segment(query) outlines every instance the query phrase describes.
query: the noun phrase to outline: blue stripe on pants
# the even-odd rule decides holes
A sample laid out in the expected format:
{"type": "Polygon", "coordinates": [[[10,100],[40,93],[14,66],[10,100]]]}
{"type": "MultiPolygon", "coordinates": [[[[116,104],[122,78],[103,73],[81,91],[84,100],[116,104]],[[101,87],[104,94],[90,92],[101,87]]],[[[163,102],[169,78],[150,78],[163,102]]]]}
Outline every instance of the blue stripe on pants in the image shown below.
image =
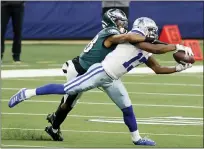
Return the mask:
{"type": "Polygon", "coordinates": [[[88,72],[83,75],[81,75],[81,76],[76,78],[72,81],[69,83],[68,81],[64,86],[65,88],[75,82],[79,80],[93,72],[95,70],[99,68],[102,68],[102,66],[97,66],[99,67],[94,68],[88,72]],[[67,83],[68,83],[68,84],[67,85],[67,83]]]}
{"type": "Polygon", "coordinates": [[[66,90],[65,91],[66,93],[71,89],[77,86],[78,86],[89,79],[97,74],[98,74],[104,71],[104,69],[100,70],[102,69],[99,70],[87,78],[83,80],[82,80],[78,83],[70,87],[68,85],[66,88],[65,87],[66,90]],[[70,88],[66,89],[68,87],[70,88]]]}

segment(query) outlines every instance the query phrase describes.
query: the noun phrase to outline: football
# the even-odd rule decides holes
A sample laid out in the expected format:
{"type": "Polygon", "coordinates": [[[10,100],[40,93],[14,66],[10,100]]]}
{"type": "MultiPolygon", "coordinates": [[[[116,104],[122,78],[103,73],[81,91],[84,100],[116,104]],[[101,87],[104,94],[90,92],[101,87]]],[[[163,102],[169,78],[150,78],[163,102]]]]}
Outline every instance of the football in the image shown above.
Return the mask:
{"type": "Polygon", "coordinates": [[[193,56],[189,56],[185,55],[185,52],[183,51],[179,51],[175,53],[174,52],[173,56],[176,62],[183,64],[185,63],[189,63],[193,64],[195,61],[194,57],[193,56]]]}

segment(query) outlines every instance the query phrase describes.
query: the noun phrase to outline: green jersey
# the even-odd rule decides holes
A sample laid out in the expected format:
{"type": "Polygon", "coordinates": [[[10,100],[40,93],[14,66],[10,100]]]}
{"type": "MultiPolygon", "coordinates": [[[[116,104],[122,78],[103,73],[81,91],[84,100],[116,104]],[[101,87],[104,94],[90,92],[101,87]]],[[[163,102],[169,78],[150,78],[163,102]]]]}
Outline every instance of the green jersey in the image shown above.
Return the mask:
{"type": "Polygon", "coordinates": [[[107,38],[108,37],[112,35],[120,34],[119,30],[117,28],[113,27],[107,27],[109,28],[105,28],[99,32],[89,44],[85,47],[84,51],[80,54],[79,61],[79,62],[84,69],[87,70],[92,65],[96,63],[99,63],[103,61],[107,54],[114,50],[117,45],[117,44],[112,45],[110,48],[106,48],[104,45],[104,42],[107,38]]]}

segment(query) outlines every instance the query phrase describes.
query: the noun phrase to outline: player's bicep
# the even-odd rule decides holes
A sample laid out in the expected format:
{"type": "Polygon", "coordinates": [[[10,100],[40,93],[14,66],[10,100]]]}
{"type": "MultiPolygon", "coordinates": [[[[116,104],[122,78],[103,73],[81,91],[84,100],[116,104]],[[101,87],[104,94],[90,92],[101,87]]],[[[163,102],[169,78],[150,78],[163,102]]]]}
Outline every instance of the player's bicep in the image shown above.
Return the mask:
{"type": "Polygon", "coordinates": [[[146,37],[142,35],[135,33],[130,33],[126,34],[114,35],[109,38],[109,41],[113,43],[117,43],[117,44],[126,42],[135,43],[141,42],[145,41],[146,37]]]}

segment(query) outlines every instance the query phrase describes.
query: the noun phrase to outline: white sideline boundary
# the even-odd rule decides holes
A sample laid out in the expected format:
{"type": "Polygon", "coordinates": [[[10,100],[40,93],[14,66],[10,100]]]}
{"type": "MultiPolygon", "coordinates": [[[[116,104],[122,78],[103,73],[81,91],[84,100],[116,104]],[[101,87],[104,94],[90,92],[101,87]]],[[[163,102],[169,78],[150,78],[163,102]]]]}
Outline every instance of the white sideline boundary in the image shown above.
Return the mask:
{"type": "MultiPolygon", "coordinates": [[[[82,133],[95,133],[110,134],[128,134],[129,136],[129,132],[118,132],[102,131],[95,131],[79,130],[62,130],[62,132],[67,132],[82,133]]],[[[148,135],[159,136],[172,136],[187,137],[203,137],[203,135],[196,135],[180,134],[163,134],[147,133],[139,133],[142,134],[148,135]]],[[[23,128],[2,128],[2,130],[15,130],[30,131],[44,131],[44,129],[39,129],[23,128]]]]}
{"type": "MultiPolygon", "coordinates": [[[[61,69],[57,68],[59,69],[36,69],[14,70],[2,70],[1,73],[1,78],[12,78],[29,77],[41,77],[58,76],[64,76],[64,75],[61,69]]],[[[150,68],[146,67],[138,67],[140,68],[135,68],[128,73],[129,74],[150,74],[154,73],[150,68]]],[[[193,67],[178,73],[203,73],[203,65],[198,65],[200,66],[193,66],[193,67]]]]}
{"type": "MultiPolygon", "coordinates": [[[[1,144],[2,147],[19,147],[32,148],[45,148],[47,146],[39,146],[25,145],[11,145],[5,144],[1,144]]],[[[1,149],[1,148],[0,147],[0,149],[1,149]]]]}

